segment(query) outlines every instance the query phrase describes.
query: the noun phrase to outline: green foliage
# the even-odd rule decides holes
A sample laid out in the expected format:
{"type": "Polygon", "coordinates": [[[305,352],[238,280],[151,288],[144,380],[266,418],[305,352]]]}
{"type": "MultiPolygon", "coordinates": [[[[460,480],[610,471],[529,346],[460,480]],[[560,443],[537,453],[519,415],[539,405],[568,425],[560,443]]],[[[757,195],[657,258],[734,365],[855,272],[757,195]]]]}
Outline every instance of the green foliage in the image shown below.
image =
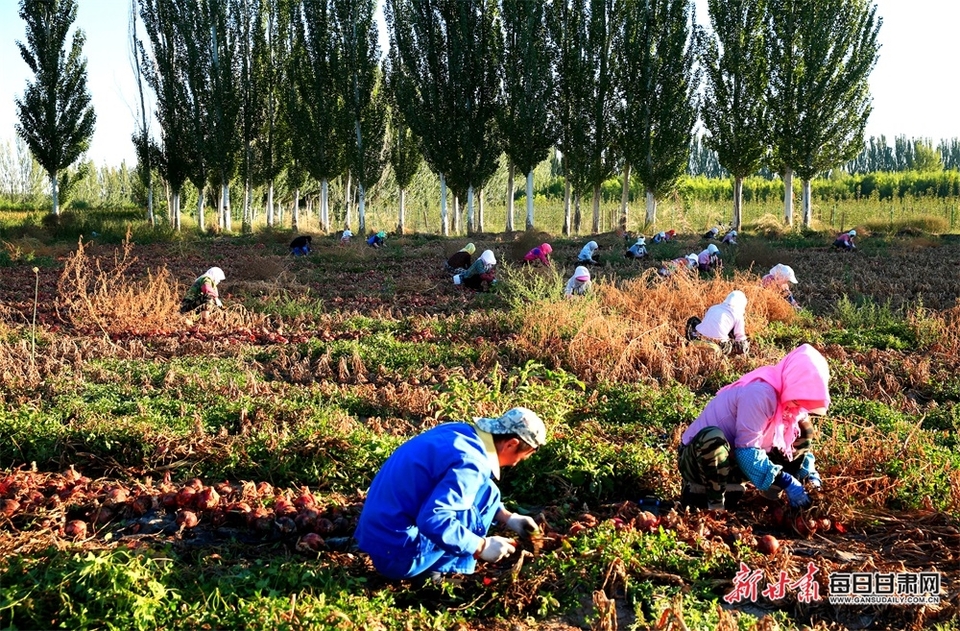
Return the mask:
{"type": "Polygon", "coordinates": [[[855,302],[848,297],[844,296],[835,304],[834,315],[838,326],[824,333],[824,341],[841,344],[859,350],[866,350],[871,348],[904,350],[914,348],[917,344],[916,331],[902,315],[894,312],[889,303],[878,304],[866,298],[855,302]]]}

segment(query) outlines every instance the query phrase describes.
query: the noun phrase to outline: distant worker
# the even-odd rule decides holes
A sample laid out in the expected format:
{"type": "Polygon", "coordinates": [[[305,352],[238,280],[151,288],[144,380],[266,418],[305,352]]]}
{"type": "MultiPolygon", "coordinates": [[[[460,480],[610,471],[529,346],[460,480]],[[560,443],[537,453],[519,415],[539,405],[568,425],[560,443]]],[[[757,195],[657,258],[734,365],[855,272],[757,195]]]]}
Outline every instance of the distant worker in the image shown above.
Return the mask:
{"type": "Polygon", "coordinates": [[[543,265],[549,267],[551,263],[548,256],[552,253],[552,249],[551,245],[547,243],[544,243],[539,246],[532,249],[524,256],[524,262],[529,264],[539,260],[543,265]]]}
{"type": "Polygon", "coordinates": [[[596,241],[591,240],[583,247],[578,256],[578,262],[594,265],[600,264],[595,259],[594,261],[593,255],[599,247],[596,241]]]}
{"type": "Polygon", "coordinates": [[[472,255],[475,251],[475,245],[469,242],[467,245],[449,257],[445,264],[445,268],[446,272],[452,275],[461,274],[467,270],[472,265],[472,255]]]}
{"type": "Polygon", "coordinates": [[[341,245],[347,245],[350,241],[353,236],[352,230],[345,229],[342,234],[340,240],[341,245]]]}
{"type": "Polygon", "coordinates": [[[705,342],[724,354],[746,354],[749,350],[749,343],[745,331],[745,311],[748,301],[746,295],[742,291],[736,290],[729,293],[722,303],[709,307],[702,321],[695,316],[688,319],[686,329],[686,338],[693,342],[705,342]]]}
{"type": "Polygon", "coordinates": [[[722,244],[733,245],[737,245],[736,239],[738,235],[737,230],[731,230],[725,234],[721,242],[722,244]]]}
{"type": "Polygon", "coordinates": [[[798,283],[794,270],[789,266],[784,264],[777,264],[772,268],[768,274],[762,277],[761,282],[764,287],[766,287],[779,290],[788,303],[796,309],[800,309],[800,305],[793,296],[791,285],[798,283]]]}
{"type": "Polygon", "coordinates": [[[710,272],[720,267],[719,249],[716,245],[711,243],[698,255],[698,264],[700,272],[710,272]]]}
{"type": "Polygon", "coordinates": [[[375,234],[371,236],[367,239],[367,244],[372,247],[376,248],[380,248],[385,244],[385,240],[387,235],[385,231],[380,231],[375,234]]]}
{"type": "Polygon", "coordinates": [[[219,296],[218,285],[225,279],[225,275],[220,267],[212,267],[195,280],[184,296],[180,309],[180,313],[186,313],[202,311],[205,317],[213,309],[224,306],[219,296]]]}
{"type": "Polygon", "coordinates": [[[464,272],[453,277],[454,283],[462,285],[476,291],[487,291],[496,282],[495,276],[497,260],[494,254],[491,250],[485,250],[475,262],[464,272]]]}
{"type": "Polygon", "coordinates": [[[290,244],[290,251],[293,256],[305,256],[311,252],[312,237],[308,235],[303,236],[299,236],[292,240],[290,244]]]}
{"type": "Polygon", "coordinates": [[[716,239],[718,235],[720,230],[719,226],[714,226],[701,236],[705,239],[716,239]]]}
{"type": "Polygon", "coordinates": [[[679,272],[688,272],[697,268],[698,264],[698,258],[696,254],[691,253],[684,257],[679,258],[664,262],[658,271],[659,275],[664,278],[669,277],[679,272]]]}
{"type": "Polygon", "coordinates": [[[850,251],[857,249],[852,237],[858,236],[856,230],[851,230],[847,232],[839,234],[833,244],[834,247],[841,250],[850,251]]]}
{"type": "Polygon", "coordinates": [[[590,272],[588,268],[584,266],[578,266],[569,280],[566,285],[564,293],[566,297],[570,297],[574,295],[586,295],[592,288],[592,284],[590,272]]]}
{"type": "Polygon", "coordinates": [[[646,257],[648,253],[645,242],[645,237],[639,236],[634,244],[629,247],[625,254],[625,258],[641,259],[646,257]]]}
{"type": "Polygon", "coordinates": [[[674,239],[676,235],[676,231],[671,229],[672,230],[658,232],[653,238],[653,243],[658,244],[670,241],[674,239]]]}

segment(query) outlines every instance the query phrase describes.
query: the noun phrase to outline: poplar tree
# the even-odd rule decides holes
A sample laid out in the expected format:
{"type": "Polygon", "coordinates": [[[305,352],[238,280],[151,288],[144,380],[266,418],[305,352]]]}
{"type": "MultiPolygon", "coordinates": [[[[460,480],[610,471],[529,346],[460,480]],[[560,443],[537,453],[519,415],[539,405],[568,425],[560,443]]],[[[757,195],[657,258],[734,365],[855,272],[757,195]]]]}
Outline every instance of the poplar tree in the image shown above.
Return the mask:
{"type": "Polygon", "coordinates": [[[556,97],[556,79],[553,72],[555,49],[547,38],[546,15],[546,4],[527,0],[501,0],[504,38],[503,61],[503,104],[497,119],[509,165],[508,169],[506,231],[514,231],[514,173],[516,168],[526,176],[526,229],[534,228],[533,187],[533,170],[547,155],[557,138],[555,113],[552,107],[556,97]]]}
{"type": "Polygon", "coordinates": [[[20,0],[19,15],[26,23],[26,43],[16,42],[22,58],[34,74],[36,80],[28,82],[22,99],[15,98],[19,122],[15,126],[17,133],[28,145],[32,154],[46,172],[51,186],[53,215],[59,215],[58,185],[59,173],[74,163],[88,147],[94,131],[96,117],[87,88],[86,59],[81,55],[86,36],[82,30],[75,30],[67,53],[66,46],[69,31],[76,19],[77,0],[20,0]]]}
{"type": "MultiPolygon", "coordinates": [[[[401,110],[394,104],[390,104],[389,109],[387,139],[389,150],[389,162],[393,170],[394,176],[398,189],[398,218],[397,231],[402,235],[405,229],[405,212],[406,192],[417,173],[423,160],[420,150],[419,142],[407,123],[401,110]]],[[[392,90],[388,89],[387,93],[392,97],[392,90]]]]}
{"type": "Polygon", "coordinates": [[[743,179],[758,171],[767,155],[769,144],[769,110],[767,106],[767,90],[769,83],[765,22],[766,0],[709,0],[709,10],[712,32],[705,45],[703,56],[706,83],[703,100],[702,117],[709,135],[705,139],[706,145],[715,151],[721,164],[734,178],[732,228],[740,230],[742,222],[743,179]]]}
{"type": "Polygon", "coordinates": [[[785,186],[784,209],[785,223],[793,225],[792,178],[794,172],[802,179],[804,226],[810,226],[812,219],[809,181],[819,173],[853,159],[863,147],[863,132],[871,110],[868,77],[876,63],[879,47],[877,38],[882,21],[865,0],[769,0],[769,29],[771,76],[769,103],[773,113],[773,165],[782,173],[785,186]]]}
{"type": "MultiPolygon", "coordinates": [[[[700,82],[695,65],[703,35],[695,23],[692,0],[624,0],[623,33],[619,48],[621,85],[624,92],[620,131],[625,160],[644,187],[646,200],[646,224],[655,224],[657,199],[674,189],[678,180],[688,169],[692,129],[697,119],[696,91],[700,82]]],[[[621,227],[625,230],[626,216],[621,216],[621,227]]]]}

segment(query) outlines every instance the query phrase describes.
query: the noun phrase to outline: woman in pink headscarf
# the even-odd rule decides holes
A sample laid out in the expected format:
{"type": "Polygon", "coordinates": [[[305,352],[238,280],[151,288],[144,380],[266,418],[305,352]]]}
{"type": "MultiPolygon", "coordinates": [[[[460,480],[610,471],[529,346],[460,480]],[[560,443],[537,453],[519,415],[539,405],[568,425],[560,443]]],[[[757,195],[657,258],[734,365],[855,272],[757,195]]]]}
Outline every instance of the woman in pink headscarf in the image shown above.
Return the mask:
{"type": "Polygon", "coordinates": [[[714,509],[733,508],[743,491],[742,483],[747,480],[769,497],[785,492],[792,507],[805,507],[811,502],[803,483],[818,489],[822,484],[810,445],[813,430],[809,414],[825,414],[830,402],[828,389],[829,371],[825,358],[810,345],[804,344],[788,354],[776,365],[762,367],[748,373],[735,382],[720,389],[682,436],[678,465],[685,484],[682,502],[692,507],[714,509]]]}

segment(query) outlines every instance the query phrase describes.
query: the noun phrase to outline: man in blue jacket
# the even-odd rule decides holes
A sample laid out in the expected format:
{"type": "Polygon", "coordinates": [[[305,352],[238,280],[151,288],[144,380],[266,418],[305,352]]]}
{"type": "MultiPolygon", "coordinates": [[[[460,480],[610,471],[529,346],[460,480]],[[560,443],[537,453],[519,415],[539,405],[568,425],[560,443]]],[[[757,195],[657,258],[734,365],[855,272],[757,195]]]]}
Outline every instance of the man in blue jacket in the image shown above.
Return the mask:
{"type": "Polygon", "coordinates": [[[519,534],[529,536],[539,529],[532,518],[507,511],[502,504],[500,491],[495,481],[499,479],[501,467],[514,465],[527,457],[546,442],[546,428],[539,416],[527,408],[516,407],[497,418],[475,418],[473,423],[445,423],[426,431],[403,444],[387,459],[370,486],[355,534],[360,549],[368,553],[379,573],[393,579],[411,578],[427,572],[434,574],[475,572],[477,560],[496,562],[515,552],[515,542],[505,537],[486,535],[494,520],[519,534]]]}

